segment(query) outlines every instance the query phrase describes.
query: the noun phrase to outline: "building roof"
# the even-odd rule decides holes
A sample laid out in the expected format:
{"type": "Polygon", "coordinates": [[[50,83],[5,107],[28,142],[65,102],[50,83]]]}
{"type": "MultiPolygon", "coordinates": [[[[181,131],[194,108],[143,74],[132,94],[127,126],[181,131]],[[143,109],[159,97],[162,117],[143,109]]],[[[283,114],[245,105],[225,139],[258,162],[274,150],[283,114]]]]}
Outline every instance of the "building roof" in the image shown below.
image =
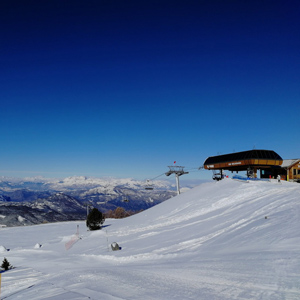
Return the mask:
{"type": "Polygon", "coordinates": [[[282,160],[282,159],[275,151],[271,150],[263,150],[255,149],[253,150],[245,151],[216,156],[208,157],[204,163],[204,165],[212,165],[220,163],[224,163],[234,161],[245,160],[254,159],[275,160],[283,161],[282,160]]]}
{"type": "Polygon", "coordinates": [[[281,166],[282,168],[286,168],[290,167],[295,164],[299,162],[300,162],[300,159],[286,159],[284,160],[283,161],[283,162],[281,166]]]}

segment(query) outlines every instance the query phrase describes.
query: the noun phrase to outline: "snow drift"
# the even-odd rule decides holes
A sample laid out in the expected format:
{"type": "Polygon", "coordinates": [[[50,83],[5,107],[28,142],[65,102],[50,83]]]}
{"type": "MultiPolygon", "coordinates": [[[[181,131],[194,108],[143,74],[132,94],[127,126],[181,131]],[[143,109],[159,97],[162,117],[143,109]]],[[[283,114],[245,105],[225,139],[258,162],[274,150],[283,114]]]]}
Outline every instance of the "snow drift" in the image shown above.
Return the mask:
{"type": "Polygon", "coordinates": [[[299,230],[300,204],[300,184],[284,182],[238,182],[231,179],[226,179],[219,182],[205,183],[185,193],[175,197],[141,213],[122,220],[106,220],[102,231],[88,232],[83,222],[67,222],[15,228],[0,229],[0,244],[11,250],[4,255],[15,268],[2,274],[2,299],[46,299],[50,300],[67,299],[181,299],[221,300],[244,299],[300,299],[300,234],[299,230]],[[73,239],[78,224],[80,239],[66,251],[65,245],[73,239]],[[111,251],[110,244],[116,242],[121,246],[121,251],[111,251]],[[37,243],[44,246],[40,248],[33,247],[37,243]]]}

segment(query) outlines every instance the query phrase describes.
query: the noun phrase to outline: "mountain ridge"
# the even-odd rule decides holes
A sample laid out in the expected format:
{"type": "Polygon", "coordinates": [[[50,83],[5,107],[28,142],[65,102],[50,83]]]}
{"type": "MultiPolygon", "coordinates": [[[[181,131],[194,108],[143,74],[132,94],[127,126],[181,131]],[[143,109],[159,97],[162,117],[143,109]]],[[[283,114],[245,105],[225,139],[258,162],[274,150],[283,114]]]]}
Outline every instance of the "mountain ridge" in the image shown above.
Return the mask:
{"type": "Polygon", "coordinates": [[[9,213],[10,217],[1,219],[2,224],[9,226],[27,225],[33,222],[40,223],[45,222],[74,220],[75,216],[79,219],[85,218],[84,212],[87,205],[98,208],[103,212],[114,210],[119,207],[132,211],[140,211],[151,207],[176,195],[175,186],[168,181],[154,181],[155,189],[150,191],[145,189],[148,182],[136,180],[129,178],[118,179],[116,178],[94,178],[82,176],[75,176],[62,179],[49,179],[40,177],[26,178],[18,178],[0,177],[0,212],[3,216],[9,213]],[[51,215],[45,215],[45,210],[51,215]],[[71,204],[76,202],[75,207],[71,204]]]}

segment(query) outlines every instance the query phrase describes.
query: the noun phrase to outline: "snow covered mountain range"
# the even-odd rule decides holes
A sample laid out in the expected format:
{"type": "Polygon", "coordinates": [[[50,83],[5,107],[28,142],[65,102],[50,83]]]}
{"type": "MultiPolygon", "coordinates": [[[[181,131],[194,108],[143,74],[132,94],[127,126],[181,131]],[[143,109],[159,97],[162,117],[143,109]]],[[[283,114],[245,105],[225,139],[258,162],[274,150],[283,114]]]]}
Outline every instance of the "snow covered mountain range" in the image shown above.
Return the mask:
{"type": "Polygon", "coordinates": [[[86,217],[86,209],[87,205],[96,207],[102,211],[113,210],[117,207],[122,207],[126,210],[135,211],[139,211],[151,207],[176,195],[175,186],[168,181],[158,181],[152,182],[154,189],[149,191],[144,188],[150,184],[145,181],[141,181],[130,179],[102,178],[93,178],[81,176],[76,176],[63,179],[48,179],[41,177],[25,178],[21,179],[15,178],[0,177],[0,215],[7,217],[0,219],[0,224],[10,226],[25,225],[66,220],[83,219],[86,217]]]}
{"type": "Polygon", "coordinates": [[[59,300],[63,299],[82,300],[88,299],[121,300],[157,299],[190,300],[300,300],[300,232],[299,228],[300,214],[300,184],[287,182],[263,181],[241,182],[227,178],[221,181],[204,183],[180,195],[167,200],[138,214],[122,219],[106,219],[103,230],[87,232],[84,221],[78,221],[9,228],[0,228],[0,258],[6,258],[16,268],[2,273],[1,299],[59,300]],[[115,241],[121,246],[121,251],[112,251],[111,246],[115,241]]]}

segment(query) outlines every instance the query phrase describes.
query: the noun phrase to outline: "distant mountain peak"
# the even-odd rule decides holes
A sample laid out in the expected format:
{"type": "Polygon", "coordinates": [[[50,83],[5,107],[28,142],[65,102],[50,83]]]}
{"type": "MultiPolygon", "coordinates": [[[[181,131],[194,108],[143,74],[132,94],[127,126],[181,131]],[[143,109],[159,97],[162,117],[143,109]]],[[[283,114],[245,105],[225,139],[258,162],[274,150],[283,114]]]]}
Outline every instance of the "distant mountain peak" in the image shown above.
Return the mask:
{"type": "Polygon", "coordinates": [[[7,196],[1,195],[0,196],[0,201],[6,202],[10,202],[11,200],[11,198],[7,196]]]}

